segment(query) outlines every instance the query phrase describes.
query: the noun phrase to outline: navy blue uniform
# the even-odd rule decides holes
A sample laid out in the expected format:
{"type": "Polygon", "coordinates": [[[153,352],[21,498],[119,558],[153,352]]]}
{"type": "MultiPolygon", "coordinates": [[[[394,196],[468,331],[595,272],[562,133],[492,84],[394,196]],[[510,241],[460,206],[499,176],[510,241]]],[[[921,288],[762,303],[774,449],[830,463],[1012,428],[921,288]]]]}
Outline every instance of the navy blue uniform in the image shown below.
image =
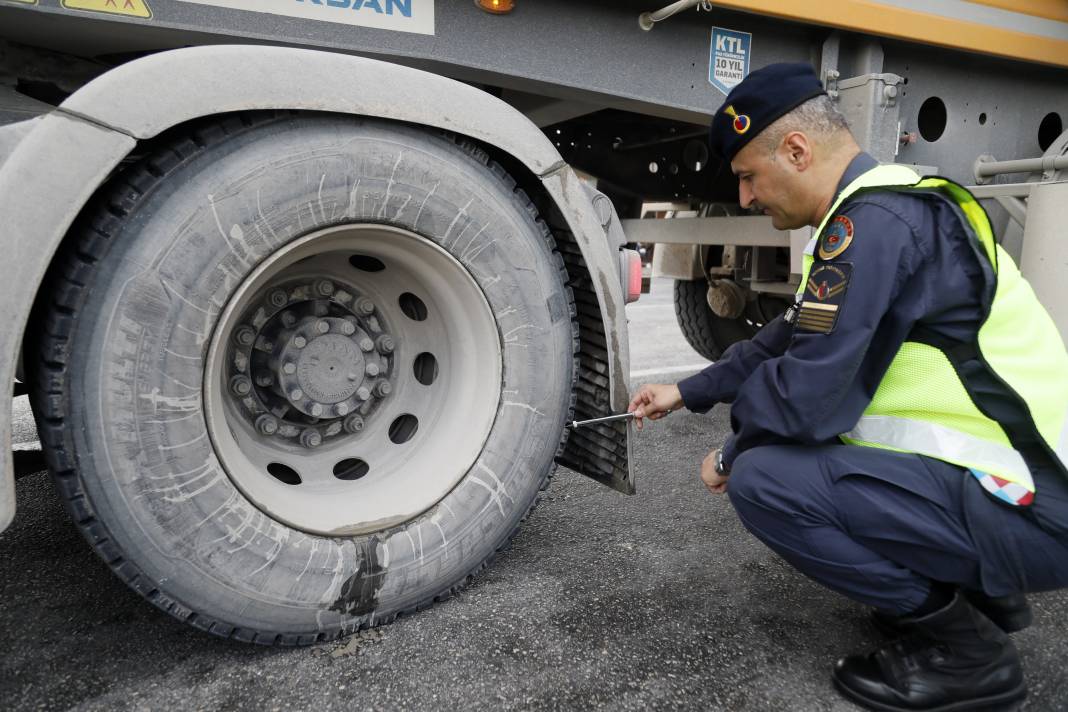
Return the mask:
{"type": "MultiPolygon", "coordinates": [[[[801,571],[848,596],[893,613],[907,613],[922,604],[933,580],[950,582],[996,596],[1068,586],[1068,483],[1053,470],[1033,472],[1038,491],[1033,506],[1021,512],[992,500],[971,474],[962,468],[922,456],[841,444],[836,436],[854,427],[903,342],[917,327],[954,340],[968,341],[981,326],[985,266],[979,261],[952,205],[934,196],[878,191],[855,195],[837,212],[853,230],[852,243],[830,260],[816,259],[812,270],[833,269],[841,289],[833,327],[815,329],[776,318],[750,341],[733,345],[717,363],[678,384],[686,407],[702,413],[718,402],[730,402],[733,435],[724,446],[723,460],[732,470],[728,493],[745,526],[801,571]]],[[[869,155],[859,154],[844,173],[838,191],[877,164],[869,155]]]]}

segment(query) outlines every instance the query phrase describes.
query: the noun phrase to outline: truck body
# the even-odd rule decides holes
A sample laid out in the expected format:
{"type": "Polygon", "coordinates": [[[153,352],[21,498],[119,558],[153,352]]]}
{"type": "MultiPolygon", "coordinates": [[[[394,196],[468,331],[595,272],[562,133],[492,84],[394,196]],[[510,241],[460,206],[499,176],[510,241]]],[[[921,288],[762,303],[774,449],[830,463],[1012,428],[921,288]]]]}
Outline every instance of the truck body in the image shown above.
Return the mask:
{"type": "MultiPolygon", "coordinates": [[[[568,432],[563,423],[619,412],[629,398],[625,303],[636,298],[641,272],[634,243],[655,244],[655,271],[675,279],[676,312],[689,342],[711,359],[785,309],[792,299],[808,230],[781,233],[739,208],[734,176],[707,151],[707,122],[728,90],[752,70],[776,61],[807,61],[817,68],[864,148],[878,158],[949,176],[986,198],[999,235],[1065,331],[1057,287],[1068,270],[1052,229],[1061,214],[1068,100],[1068,14],[1059,3],[958,2],[934,10],[909,2],[846,2],[833,13],[791,2],[642,3],[456,2],[416,0],[0,0],[0,214],[5,218],[0,383],[30,393],[44,452],[66,506],[91,544],[123,579],[161,609],[213,633],[268,644],[305,644],[389,620],[449,595],[507,544],[558,462],[626,494],[634,491],[628,428],[617,421],[568,432]],[[653,203],[672,219],[640,219],[653,203]]],[[[0,527],[15,515],[10,446],[0,480],[0,527]]]]}

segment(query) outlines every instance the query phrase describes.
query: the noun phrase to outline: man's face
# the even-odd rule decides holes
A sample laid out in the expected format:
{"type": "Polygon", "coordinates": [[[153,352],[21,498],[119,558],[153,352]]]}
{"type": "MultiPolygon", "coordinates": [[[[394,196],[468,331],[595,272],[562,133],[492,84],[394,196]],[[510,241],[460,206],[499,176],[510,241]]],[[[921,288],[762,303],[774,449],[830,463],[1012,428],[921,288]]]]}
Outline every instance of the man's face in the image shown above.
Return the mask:
{"type": "Polygon", "coordinates": [[[740,151],[731,162],[731,170],[739,178],[739,197],[742,208],[761,210],[772,218],[773,227],[780,230],[795,229],[808,225],[809,217],[802,187],[805,174],[796,170],[784,145],[780,144],[775,151],[770,151],[760,140],[753,140],[740,151]]]}

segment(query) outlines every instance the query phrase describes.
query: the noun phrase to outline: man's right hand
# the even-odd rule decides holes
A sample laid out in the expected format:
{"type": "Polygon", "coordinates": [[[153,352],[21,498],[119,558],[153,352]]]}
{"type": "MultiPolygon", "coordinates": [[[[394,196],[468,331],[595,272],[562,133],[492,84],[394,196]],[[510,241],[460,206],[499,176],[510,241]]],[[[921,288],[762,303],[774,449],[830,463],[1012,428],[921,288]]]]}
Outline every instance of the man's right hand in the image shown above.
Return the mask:
{"type": "Polygon", "coordinates": [[[635,414],[634,420],[639,430],[643,427],[643,418],[647,417],[651,420],[662,418],[671,412],[684,406],[678,385],[656,384],[644,384],[633,397],[628,407],[628,411],[635,414]]]}

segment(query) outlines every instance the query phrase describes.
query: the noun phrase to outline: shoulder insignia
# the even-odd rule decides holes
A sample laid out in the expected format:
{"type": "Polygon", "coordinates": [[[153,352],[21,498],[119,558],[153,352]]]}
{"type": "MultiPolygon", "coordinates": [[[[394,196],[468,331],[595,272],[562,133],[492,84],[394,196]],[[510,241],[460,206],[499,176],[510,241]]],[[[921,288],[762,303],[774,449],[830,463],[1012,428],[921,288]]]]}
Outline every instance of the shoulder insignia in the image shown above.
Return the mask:
{"type": "Polygon", "coordinates": [[[832,259],[843,253],[850,245],[854,232],[853,224],[849,217],[839,215],[833,219],[824,231],[819,242],[818,254],[821,259],[828,260],[832,259]]]}
{"type": "Polygon", "coordinates": [[[843,303],[852,272],[852,265],[848,263],[837,263],[833,264],[818,264],[813,266],[797,316],[796,327],[805,331],[827,334],[832,332],[837,320],[840,308],[843,303]]]}

